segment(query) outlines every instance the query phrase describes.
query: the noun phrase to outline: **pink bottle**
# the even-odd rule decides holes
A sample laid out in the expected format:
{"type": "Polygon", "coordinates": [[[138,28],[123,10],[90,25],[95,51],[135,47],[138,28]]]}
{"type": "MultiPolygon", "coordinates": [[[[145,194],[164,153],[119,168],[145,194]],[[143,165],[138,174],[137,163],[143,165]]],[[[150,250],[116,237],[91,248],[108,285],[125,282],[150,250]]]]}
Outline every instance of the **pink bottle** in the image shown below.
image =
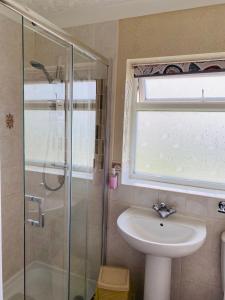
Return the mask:
{"type": "Polygon", "coordinates": [[[110,174],[109,181],[109,188],[114,190],[117,189],[118,185],[118,174],[116,172],[115,168],[112,168],[112,173],[110,174]]]}

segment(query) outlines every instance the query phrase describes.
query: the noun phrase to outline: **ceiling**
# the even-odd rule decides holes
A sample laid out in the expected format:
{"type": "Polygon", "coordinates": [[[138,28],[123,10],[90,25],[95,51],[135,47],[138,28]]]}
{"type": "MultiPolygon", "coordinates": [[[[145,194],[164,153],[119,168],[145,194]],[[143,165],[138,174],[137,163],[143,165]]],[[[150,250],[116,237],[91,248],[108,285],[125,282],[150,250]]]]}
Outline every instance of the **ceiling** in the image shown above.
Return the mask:
{"type": "Polygon", "coordinates": [[[151,0],[17,0],[16,2],[27,6],[61,27],[69,27],[81,25],[120,19],[125,18],[158,13],[162,12],[179,10],[197,7],[220,4],[225,3],[225,0],[151,0]]]}

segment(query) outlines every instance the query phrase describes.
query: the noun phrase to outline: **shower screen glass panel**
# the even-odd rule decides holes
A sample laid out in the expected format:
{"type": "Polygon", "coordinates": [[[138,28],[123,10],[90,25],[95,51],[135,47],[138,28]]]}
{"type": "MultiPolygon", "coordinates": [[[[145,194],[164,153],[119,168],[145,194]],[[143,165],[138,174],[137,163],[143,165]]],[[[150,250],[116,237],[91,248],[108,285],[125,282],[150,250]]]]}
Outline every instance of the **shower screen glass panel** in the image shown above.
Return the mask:
{"type": "Polygon", "coordinates": [[[25,291],[27,298],[35,300],[63,300],[68,298],[69,235],[70,195],[70,120],[68,108],[70,103],[69,90],[69,76],[72,57],[72,47],[43,32],[26,20],[24,28],[24,142],[25,164],[25,291]]]}
{"type": "Polygon", "coordinates": [[[79,299],[91,300],[94,293],[102,257],[102,233],[104,174],[104,159],[106,119],[106,95],[107,67],[99,62],[74,49],[73,59],[74,63],[73,70],[73,107],[72,130],[72,162],[73,168],[72,177],[71,220],[71,240],[70,263],[70,300],[79,299]]]}
{"type": "Polygon", "coordinates": [[[89,300],[93,297],[103,255],[102,247],[103,243],[103,197],[105,190],[105,180],[104,163],[105,159],[106,101],[107,66],[79,51],[41,30],[32,23],[26,21],[24,28],[24,142],[25,164],[25,293],[27,297],[36,300],[89,300]]]}

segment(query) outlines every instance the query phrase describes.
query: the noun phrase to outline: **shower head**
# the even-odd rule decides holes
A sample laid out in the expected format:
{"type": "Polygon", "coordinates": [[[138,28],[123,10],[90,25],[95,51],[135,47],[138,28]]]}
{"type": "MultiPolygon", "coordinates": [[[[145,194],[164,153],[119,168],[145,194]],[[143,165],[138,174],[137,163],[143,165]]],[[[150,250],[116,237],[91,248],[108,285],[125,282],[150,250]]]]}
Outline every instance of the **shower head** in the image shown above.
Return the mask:
{"type": "Polygon", "coordinates": [[[47,71],[44,65],[36,61],[32,60],[33,61],[30,61],[31,66],[39,70],[42,70],[46,77],[49,83],[52,83],[53,81],[53,80],[47,71]]]}
{"type": "Polygon", "coordinates": [[[33,66],[32,67],[42,70],[45,68],[44,65],[36,61],[33,61],[33,60],[29,63],[33,66]]]}

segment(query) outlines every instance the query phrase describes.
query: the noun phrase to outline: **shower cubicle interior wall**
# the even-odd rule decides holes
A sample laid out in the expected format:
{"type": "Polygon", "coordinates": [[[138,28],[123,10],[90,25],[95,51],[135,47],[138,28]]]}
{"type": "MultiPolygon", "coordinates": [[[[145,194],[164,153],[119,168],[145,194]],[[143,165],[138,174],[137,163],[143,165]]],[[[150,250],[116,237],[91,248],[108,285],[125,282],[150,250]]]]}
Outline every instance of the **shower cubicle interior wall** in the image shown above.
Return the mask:
{"type": "Polygon", "coordinates": [[[4,300],[16,300],[23,299],[25,290],[26,299],[37,300],[92,299],[98,274],[103,255],[103,216],[105,168],[105,142],[107,99],[106,95],[107,77],[107,66],[92,56],[42,29],[37,25],[0,4],[0,52],[2,61],[0,65],[1,125],[1,171],[2,175],[1,196],[3,247],[3,268],[4,300]]]}

